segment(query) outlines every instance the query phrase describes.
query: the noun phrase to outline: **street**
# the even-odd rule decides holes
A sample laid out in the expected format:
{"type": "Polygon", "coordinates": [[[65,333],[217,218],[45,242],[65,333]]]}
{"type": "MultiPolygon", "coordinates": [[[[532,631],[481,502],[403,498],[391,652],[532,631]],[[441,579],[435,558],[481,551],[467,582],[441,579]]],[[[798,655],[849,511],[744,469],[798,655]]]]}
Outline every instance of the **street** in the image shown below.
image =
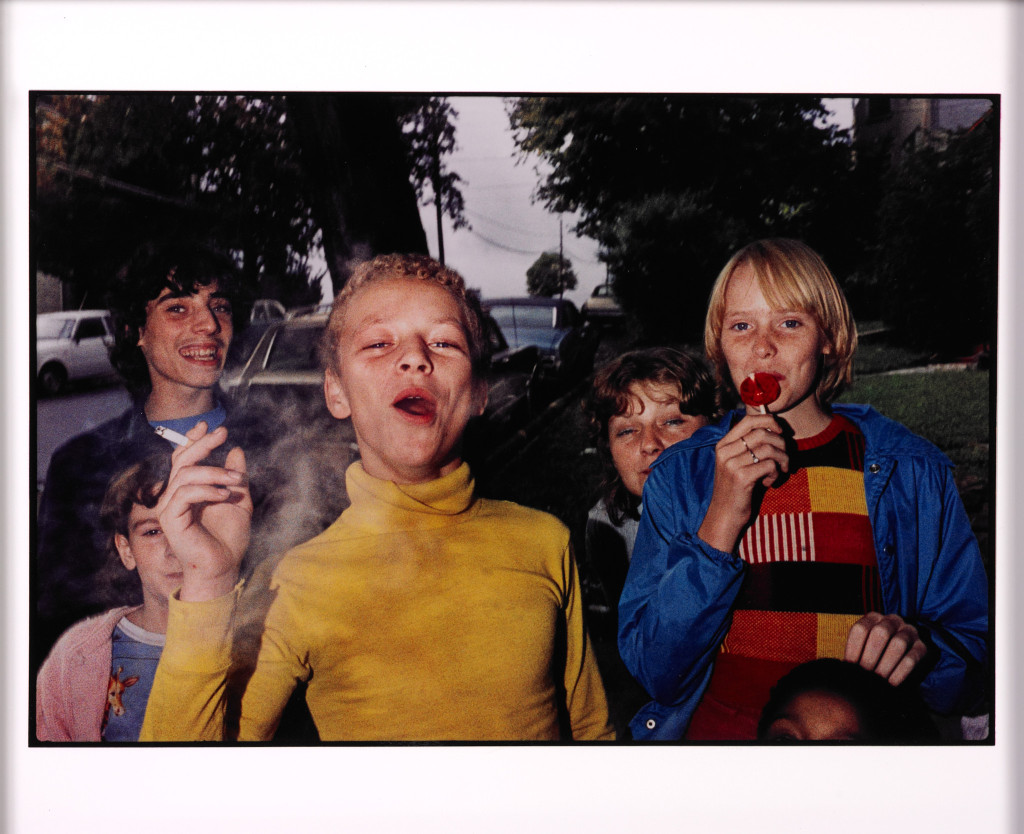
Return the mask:
{"type": "Polygon", "coordinates": [[[38,399],[36,404],[37,432],[36,455],[36,485],[41,489],[52,454],[65,441],[117,415],[130,404],[130,396],[121,384],[115,385],[80,387],[58,397],[38,399]]]}

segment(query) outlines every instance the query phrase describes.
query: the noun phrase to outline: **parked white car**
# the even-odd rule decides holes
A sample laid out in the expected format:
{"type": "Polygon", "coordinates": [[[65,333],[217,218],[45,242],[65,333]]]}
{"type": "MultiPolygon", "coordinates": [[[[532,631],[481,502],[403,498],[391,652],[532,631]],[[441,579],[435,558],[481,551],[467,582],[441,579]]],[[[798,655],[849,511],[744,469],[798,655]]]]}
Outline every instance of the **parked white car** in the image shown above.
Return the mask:
{"type": "Polygon", "coordinates": [[[68,381],[115,375],[109,354],[114,339],[109,312],[105,310],[81,310],[41,314],[36,316],[36,370],[39,389],[43,394],[54,395],[60,393],[68,381]]]}

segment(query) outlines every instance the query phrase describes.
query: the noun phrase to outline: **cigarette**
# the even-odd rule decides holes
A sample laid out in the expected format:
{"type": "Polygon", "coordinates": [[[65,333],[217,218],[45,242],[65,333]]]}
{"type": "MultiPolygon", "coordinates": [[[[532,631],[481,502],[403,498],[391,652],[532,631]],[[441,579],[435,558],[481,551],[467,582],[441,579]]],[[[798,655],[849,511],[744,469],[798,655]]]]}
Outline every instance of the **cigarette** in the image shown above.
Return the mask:
{"type": "Polygon", "coordinates": [[[154,430],[157,435],[179,446],[185,446],[190,442],[188,438],[182,434],[161,425],[154,428],[154,430]]]}

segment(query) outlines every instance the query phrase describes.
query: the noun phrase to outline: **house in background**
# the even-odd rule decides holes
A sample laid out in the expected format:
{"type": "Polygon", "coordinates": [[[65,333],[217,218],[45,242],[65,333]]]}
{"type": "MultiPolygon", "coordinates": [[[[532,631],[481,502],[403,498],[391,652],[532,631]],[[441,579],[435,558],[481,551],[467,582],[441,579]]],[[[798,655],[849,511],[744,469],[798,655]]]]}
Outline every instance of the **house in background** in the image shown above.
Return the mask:
{"type": "Polygon", "coordinates": [[[889,141],[891,158],[894,162],[905,149],[916,147],[923,142],[944,144],[950,133],[971,127],[993,108],[993,100],[985,98],[910,98],[870,96],[854,99],[854,142],[872,144],[889,141]]]}
{"type": "Polygon", "coordinates": [[[63,311],[65,307],[65,290],[62,282],[56,276],[36,271],[36,299],[35,312],[38,314],[63,311]]]}

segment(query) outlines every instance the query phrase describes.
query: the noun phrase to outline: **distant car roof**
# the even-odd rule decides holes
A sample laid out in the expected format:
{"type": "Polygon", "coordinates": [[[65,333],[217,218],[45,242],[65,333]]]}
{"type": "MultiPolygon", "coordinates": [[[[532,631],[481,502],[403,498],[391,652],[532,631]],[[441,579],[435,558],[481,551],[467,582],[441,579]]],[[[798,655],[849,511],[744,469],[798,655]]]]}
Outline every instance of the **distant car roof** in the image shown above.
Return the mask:
{"type": "Polygon", "coordinates": [[[290,328],[323,325],[328,321],[330,313],[326,312],[315,312],[276,322],[272,325],[279,328],[290,328]]]}
{"type": "Polygon", "coordinates": [[[570,299],[564,299],[530,296],[525,297],[509,297],[489,299],[485,299],[481,303],[484,309],[497,305],[538,306],[570,305],[575,306],[570,299]]]}
{"type": "Polygon", "coordinates": [[[109,315],[109,311],[104,309],[89,309],[87,310],[61,311],[37,314],[37,318],[61,318],[65,319],[74,318],[83,318],[109,315]]]}

